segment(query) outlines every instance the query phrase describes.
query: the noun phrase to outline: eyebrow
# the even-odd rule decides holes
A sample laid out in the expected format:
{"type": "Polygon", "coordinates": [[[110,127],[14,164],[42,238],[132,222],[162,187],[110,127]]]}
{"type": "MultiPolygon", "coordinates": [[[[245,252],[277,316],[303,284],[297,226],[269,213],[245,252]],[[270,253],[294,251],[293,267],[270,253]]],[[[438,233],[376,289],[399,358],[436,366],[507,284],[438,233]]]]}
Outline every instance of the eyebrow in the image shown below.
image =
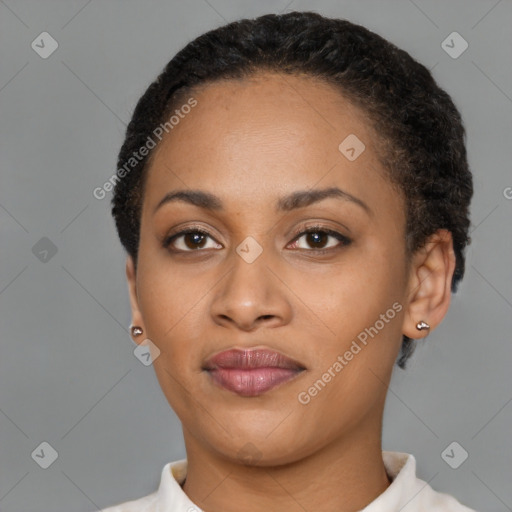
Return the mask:
{"type": "MultiPolygon", "coordinates": [[[[296,209],[305,207],[328,198],[335,198],[354,203],[364,209],[368,214],[372,213],[371,209],[360,199],[337,187],[331,187],[324,189],[315,189],[299,191],[294,192],[286,196],[279,198],[276,204],[276,212],[283,211],[290,211],[296,209]]],[[[205,209],[215,211],[222,211],[224,207],[221,199],[213,194],[199,190],[178,190],[166,194],[157,205],[154,210],[153,214],[164,205],[176,201],[180,201],[205,209]]]]}

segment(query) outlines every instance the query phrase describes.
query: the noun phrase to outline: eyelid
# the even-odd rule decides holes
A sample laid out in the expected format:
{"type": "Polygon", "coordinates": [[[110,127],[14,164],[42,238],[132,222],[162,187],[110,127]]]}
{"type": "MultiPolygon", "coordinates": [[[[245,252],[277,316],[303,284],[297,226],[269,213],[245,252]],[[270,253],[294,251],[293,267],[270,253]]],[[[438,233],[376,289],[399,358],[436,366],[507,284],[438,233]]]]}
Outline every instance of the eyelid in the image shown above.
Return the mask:
{"type": "Polygon", "coordinates": [[[337,239],[341,243],[335,247],[331,247],[324,249],[304,249],[304,251],[319,254],[332,252],[352,244],[352,238],[347,236],[335,229],[317,223],[312,225],[304,226],[299,227],[294,233],[293,238],[290,243],[294,243],[304,236],[310,233],[320,232],[337,239]]]}
{"type": "MultiPolygon", "coordinates": [[[[213,236],[211,232],[205,228],[200,226],[191,225],[182,228],[178,228],[165,235],[161,241],[163,247],[168,249],[170,245],[175,239],[190,233],[196,233],[196,232],[209,237],[217,243],[219,243],[213,236]]],[[[192,251],[178,251],[181,252],[194,252],[192,251]]]]}
{"type": "MultiPolygon", "coordinates": [[[[295,242],[302,237],[312,232],[322,232],[338,240],[341,244],[337,246],[324,249],[303,249],[304,251],[319,254],[335,251],[337,249],[347,246],[352,243],[352,239],[336,230],[318,222],[312,224],[299,226],[291,236],[292,238],[288,245],[295,242]]],[[[194,249],[188,250],[170,249],[171,244],[176,239],[191,233],[199,233],[208,237],[216,243],[221,245],[206,228],[192,225],[180,228],[170,234],[165,236],[162,241],[162,245],[165,249],[174,251],[176,253],[201,252],[205,249],[194,249]]]]}
{"type": "MultiPolygon", "coordinates": [[[[334,236],[340,236],[348,240],[350,239],[349,236],[339,232],[339,228],[335,228],[325,225],[320,221],[314,221],[310,224],[303,224],[293,231],[293,233],[289,236],[293,236],[292,241],[293,241],[300,235],[313,231],[325,232],[334,236]]],[[[347,231],[350,231],[347,227],[347,231]]]]}

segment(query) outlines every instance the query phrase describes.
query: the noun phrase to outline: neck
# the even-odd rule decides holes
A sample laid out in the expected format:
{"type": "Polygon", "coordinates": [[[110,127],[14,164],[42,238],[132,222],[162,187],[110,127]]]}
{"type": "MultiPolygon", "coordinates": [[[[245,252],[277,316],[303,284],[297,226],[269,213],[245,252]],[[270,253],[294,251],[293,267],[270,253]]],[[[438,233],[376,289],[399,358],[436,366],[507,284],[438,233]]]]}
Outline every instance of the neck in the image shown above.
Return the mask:
{"type": "Polygon", "coordinates": [[[313,454],[291,463],[277,466],[247,466],[220,456],[212,451],[208,450],[184,430],[188,464],[187,477],[182,489],[197,506],[213,512],[237,512],[241,509],[248,512],[260,512],[272,510],[316,510],[320,504],[323,512],[345,512],[363,509],[391,485],[383,463],[380,439],[380,426],[377,435],[359,428],[350,434],[327,445],[313,454]]]}

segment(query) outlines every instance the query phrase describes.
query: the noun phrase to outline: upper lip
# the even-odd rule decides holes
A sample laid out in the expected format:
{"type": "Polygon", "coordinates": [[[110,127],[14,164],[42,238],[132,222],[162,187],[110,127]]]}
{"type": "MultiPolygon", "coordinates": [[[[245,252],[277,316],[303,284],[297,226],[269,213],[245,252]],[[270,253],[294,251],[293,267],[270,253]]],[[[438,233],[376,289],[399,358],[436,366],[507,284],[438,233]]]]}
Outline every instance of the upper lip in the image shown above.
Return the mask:
{"type": "Polygon", "coordinates": [[[221,352],[211,357],[205,363],[204,370],[212,370],[218,368],[234,368],[247,369],[268,367],[272,368],[282,368],[296,370],[303,370],[306,368],[298,362],[286,356],[280,352],[263,348],[255,348],[251,349],[232,349],[221,352]]]}

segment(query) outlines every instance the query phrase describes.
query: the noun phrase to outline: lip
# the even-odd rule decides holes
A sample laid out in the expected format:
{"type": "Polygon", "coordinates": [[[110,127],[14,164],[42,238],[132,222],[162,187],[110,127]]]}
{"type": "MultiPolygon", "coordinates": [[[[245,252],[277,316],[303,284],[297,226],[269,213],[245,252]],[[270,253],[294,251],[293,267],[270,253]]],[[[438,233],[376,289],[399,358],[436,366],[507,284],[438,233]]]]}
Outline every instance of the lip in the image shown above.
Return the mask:
{"type": "Polygon", "coordinates": [[[305,369],[300,363],[276,351],[260,348],[252,349],[233,349],[222,352],[208,359],[203,368],[211,377],[215,384],[242,396],[258,396],[280,385],[293,379],[305,369]]]}

